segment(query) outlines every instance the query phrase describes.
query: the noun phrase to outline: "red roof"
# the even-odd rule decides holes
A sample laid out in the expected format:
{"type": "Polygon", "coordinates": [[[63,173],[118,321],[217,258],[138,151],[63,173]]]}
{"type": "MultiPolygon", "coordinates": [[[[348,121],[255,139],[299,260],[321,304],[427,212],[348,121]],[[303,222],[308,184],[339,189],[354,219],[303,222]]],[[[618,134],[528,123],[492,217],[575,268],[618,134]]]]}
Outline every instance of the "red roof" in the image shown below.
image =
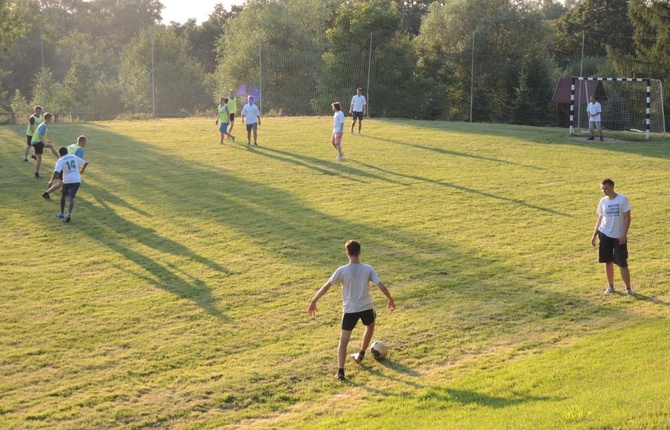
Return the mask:
{"type": "MultiPolygon", "coordinates": [[[[580,102],[584,104],[588,103],[590,96],[595,96],[598,101],[607,101],[607,95],[602,83],[602,81],[592,80],[581,80],[575,79],[575,104],[580,102]]],[[[572,77],[560,77],[556,87],[552,98],[552,102],[560,104],[570,104],[571,93],[572,77]]]]}

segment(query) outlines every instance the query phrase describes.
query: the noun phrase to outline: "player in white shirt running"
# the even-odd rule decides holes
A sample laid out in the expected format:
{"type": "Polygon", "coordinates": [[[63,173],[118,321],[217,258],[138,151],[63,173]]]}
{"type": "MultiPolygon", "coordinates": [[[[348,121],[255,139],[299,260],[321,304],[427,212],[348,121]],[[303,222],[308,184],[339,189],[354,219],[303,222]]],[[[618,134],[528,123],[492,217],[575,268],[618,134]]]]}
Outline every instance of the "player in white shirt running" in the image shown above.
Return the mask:
{"type": "Polygon", "coordinates": [[[81,174],[83,174],[88,164],[85,160],[73,154],[69,154],[67,147],[61,147],[58,152],[60,156],[55,166],[54,171],[48,185],[51,186],[54,180],[62,173],[62,186],[61,211],[56,218],[61,218],[65,223],[69,223],[71,219],[71,215],[74,207],[75,197],[81,184],[81,174]],[[64,213],[66,196],[69,200],[68,213],[64,213]]]}

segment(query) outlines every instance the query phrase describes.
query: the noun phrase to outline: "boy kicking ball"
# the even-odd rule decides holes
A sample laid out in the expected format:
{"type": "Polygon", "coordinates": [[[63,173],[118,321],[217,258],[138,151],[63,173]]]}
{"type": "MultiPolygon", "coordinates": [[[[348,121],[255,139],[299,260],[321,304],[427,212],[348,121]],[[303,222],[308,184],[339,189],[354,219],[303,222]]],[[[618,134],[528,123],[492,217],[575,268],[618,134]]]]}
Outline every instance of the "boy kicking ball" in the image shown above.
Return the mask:
{"type": "Polygon", "coordinates": [[[334,284],[340,283],[342,285],[343,311],[340,339],[338,350],[338,371],[334,379],[342,381],[345,379],[344,367],[347,351],[347,347],[351,337],[352,330],[360,319],[366,328],[362,341],[360,353],[351,354],[355,362],[360,363],[364,358],[365,354],[373,335],[376,317],[373,300],[371,296],[369,283],[373,282],[388,299],[388,308],[391,312],[395,310],[395,305],[390,293],[378,276],[372,266],[360,262],[361,245],[356,241],[350,240],[345,243],[346,254],[349,260],[349,264],[339,267],[326,283],[319,289],[309,305],[308,312],[309,316],[315,316],[317,310],[316,303],[330,288],[334,284]]]}

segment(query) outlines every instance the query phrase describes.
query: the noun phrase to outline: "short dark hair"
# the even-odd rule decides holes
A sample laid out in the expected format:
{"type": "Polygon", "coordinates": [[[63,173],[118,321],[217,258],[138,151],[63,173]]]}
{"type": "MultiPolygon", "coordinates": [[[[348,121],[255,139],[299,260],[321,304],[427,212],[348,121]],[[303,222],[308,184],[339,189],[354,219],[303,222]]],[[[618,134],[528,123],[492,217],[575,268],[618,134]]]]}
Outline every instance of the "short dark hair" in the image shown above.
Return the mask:
{"type": "Polygon", "coordinates": [[[68,149],[65,147],[60,147],[58,151],[58,152],[60,156],[64,156],[68,154],[68,149]]]}
{"type": "Polygon", "coordinates": [[[601,183],[601,185],[608,185],[612,187],[614,187],[615,184],[613,180],[608,178],[606,179],[604,179],[601,183]]]}
{"type": "Polygon", "coordinates": [[[77,139],[77,144],[86,143],[87,141],[87,140],[86,136],[82,135],[80,135],[77,139]]]}
{"type": "Polygon", "coordinates": [[[43,117],[44,121],[45,120],[52,118],[54,116],[50,113],[45,113],[43,117]]]}
{"type": "Polygon", "coordinates": [[[332,103],[332,105],[335,109],[339,111],[341,110],[341,106],[339,101],[337,102],[332,103]]]}
{"type": "Polygon", "coordinates": [[[358,90],[356,91],[360,90],[361,92],[364,90],[360,87],[356,89],[358,90]]]}
{"type": "Polygon", "coordinates": [[[355,240],[348,240],[345,245],[345,248],[349,256],[359,256],[361,251],[361,246],[359,242],[355,240]]]}

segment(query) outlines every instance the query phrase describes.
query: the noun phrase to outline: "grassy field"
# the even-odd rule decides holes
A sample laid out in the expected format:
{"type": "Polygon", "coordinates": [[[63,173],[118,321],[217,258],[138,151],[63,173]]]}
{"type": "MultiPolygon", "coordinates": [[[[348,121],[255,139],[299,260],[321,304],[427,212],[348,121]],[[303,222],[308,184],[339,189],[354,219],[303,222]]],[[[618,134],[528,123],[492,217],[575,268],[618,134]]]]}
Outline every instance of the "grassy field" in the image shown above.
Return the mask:
{"type": "MultiPolygon", "coordinates": [[[[41,199],[47,181],[32,179],[32,163],[21,162],[25,126],[0,127],[0,233],[0,429],[160,428],[165,429],[265,428],[513,429],[594,428],[665,429],[670,421],[670,266],[670,228],[664,218],[670,209],[670,138],[655,138],[648,142],[589,142],[565,137],[565,130],[497,125],[367,119],[363,136],[344,135],[345,162],[337,162],[330,142],[331,118],[265,118],[259,132],[259,148],[247,147],[237,128],[238,142],[219,145],[213,120],[191,119],[52,125],[49,133],[56,146],[73,143],[79,134],[88,135],[87,168],[70,225],[57,221],[58,201],[41,199]],[[310,299],[338,266],[346,263],[343,244],[350,237],[362,241],[363,261],[373,265],[396,299],[397,311],[388,313],[383,295],[375,290],[378,319],[376,337],[391,345],[390,357],[382,362],[347,363],[347,382],[334,382],[341,302],[338,287],[322,298],[315,319],[306,315],[310,299]],[[614,178],[617,191],[630,196],[633,218],[629,240],[631,273],[636,297],[604,296],[604,273],[590,244],[602,178],[614,178]]],[[[349,350],[356,352],[363,329],[356,327],[349,350]]],[[[56,159],[46,153],[42,175],[48,175],[56,159]]]]}

